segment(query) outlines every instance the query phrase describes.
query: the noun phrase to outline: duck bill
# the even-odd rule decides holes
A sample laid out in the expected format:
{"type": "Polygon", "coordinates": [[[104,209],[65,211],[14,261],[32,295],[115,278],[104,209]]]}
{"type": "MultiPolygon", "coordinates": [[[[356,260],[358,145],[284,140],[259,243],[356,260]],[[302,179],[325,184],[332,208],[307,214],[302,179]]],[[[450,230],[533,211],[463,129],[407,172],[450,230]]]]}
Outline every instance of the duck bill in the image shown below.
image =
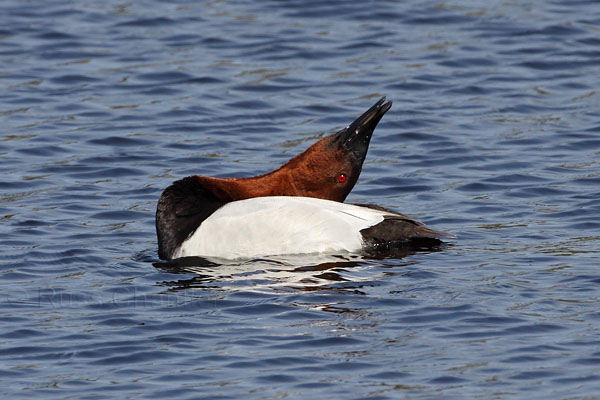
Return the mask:
{"type": "Polygon", "coordinates": [[[379,101],[347,127],[336,134],[334,143],[348,152],[353,152],[356,157],[362,161],[365,159],[369,144],[374,130],[385,113],[391,108],[392,101],[385,102],[386,98],[382,97],[379,101]]]}

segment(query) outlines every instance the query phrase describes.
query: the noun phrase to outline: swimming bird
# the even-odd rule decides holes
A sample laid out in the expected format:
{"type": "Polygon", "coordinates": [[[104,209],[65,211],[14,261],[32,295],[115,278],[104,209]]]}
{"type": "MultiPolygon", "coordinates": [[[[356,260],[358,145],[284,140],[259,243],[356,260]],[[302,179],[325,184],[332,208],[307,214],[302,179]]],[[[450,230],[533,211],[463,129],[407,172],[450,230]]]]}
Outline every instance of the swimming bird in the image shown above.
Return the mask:
{"type": "Polygon", "coordinates": [[[419,240],[432,240],[439,243],[438,239],[452,236],[429,228],[420,222],[402,214],[376,206],[347,204],[343,202],[354,186],[360,174],[374,129],[392,104],[383,98],[345,128],[318,141],[274,171],[250,178],[217,178],[197,175],[189,176],[175,182],[164,190],[158,202],[156,214],[156,226],[160,259],[172,259],[190,256],[213,257],[229,259],[252,258],[272,255],[371,251],[382,247],[417,245],[419,240]]]}

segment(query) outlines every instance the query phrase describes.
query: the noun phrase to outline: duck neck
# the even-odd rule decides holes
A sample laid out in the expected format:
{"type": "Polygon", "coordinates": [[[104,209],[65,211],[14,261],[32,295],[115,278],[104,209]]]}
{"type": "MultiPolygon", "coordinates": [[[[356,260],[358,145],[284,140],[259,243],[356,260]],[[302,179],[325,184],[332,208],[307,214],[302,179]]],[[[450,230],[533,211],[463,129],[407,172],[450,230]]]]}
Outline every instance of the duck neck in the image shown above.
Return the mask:
{"type": "Polygon", "coordinates": [[[297,188],[291,176],[288,171],[280,169],[264,175],[248,178],[216,178],[201,176],[197,176],[207,188],[209,188],[217,197],[226,202],[266,196],[303,196],[302,191],[297,188]]]}

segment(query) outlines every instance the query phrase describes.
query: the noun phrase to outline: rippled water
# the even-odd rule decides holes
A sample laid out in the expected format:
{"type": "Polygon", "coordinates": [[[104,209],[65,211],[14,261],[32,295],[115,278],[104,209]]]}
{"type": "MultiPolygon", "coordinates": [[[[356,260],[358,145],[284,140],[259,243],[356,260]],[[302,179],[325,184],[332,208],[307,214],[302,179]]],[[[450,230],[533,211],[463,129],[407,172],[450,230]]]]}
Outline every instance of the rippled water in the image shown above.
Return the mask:
{"type": "Polygon", "coordinates": [[[21,2],[6,0],[0,4],[0,198],[0,395],[7,398],[191,398],[498,399],[590,399],[600,397],[600,93],[600,8],[595,1],[308,2],[304,1],[124,2],[21,2]],[[375,132],[361,178],[348,201],[375,203],[404,212],[459,237],[443,251],[402,255],[376,260],[352,256],[263,259],[228,265],[172,265],[157,260],[153,212],[160,192],[174,180],[187,175],[248,176],[269,171],[319,138],[347,124],[384,94],[395,103],[375,132]]]}

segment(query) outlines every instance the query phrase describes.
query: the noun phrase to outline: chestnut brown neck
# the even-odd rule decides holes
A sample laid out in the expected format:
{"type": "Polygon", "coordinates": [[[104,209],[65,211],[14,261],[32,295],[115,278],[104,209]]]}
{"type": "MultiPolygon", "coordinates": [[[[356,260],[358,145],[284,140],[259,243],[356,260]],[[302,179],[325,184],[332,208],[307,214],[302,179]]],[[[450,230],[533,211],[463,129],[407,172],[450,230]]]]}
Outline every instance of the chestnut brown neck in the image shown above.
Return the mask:
{"type": "Polygon", "coordinates": [[[204,186],[213,192],[215,196],[226,202],[235,201],[256,197],[271,196],[298,196],[313,197],[342,202],[354,184],[352,181],[348,190],[342,190],[334,184],[325,184],[314,178],[329,169],[335,170],[339,161],[343,156],[336,156],[335,150],[329,148],[329,144],[335,135],[332,135],[322,139],[310,147],[304,152],[296,156],[279,168],[269,173],[249,178],[217,178],[202,176],[195,176],[204,186]]]}
{"type": "Polygon", "coordinates": [[[284,175],[280,173],[271,173],[262,176],[249,178],[217,178],[202,176],[195,176],[206,188],[210,190],[220,199],[226,202],[235,201],[256,197],[279,195],[286,196],[301,196],[293,184],[289,179],[285,179],[284,175]]]}

